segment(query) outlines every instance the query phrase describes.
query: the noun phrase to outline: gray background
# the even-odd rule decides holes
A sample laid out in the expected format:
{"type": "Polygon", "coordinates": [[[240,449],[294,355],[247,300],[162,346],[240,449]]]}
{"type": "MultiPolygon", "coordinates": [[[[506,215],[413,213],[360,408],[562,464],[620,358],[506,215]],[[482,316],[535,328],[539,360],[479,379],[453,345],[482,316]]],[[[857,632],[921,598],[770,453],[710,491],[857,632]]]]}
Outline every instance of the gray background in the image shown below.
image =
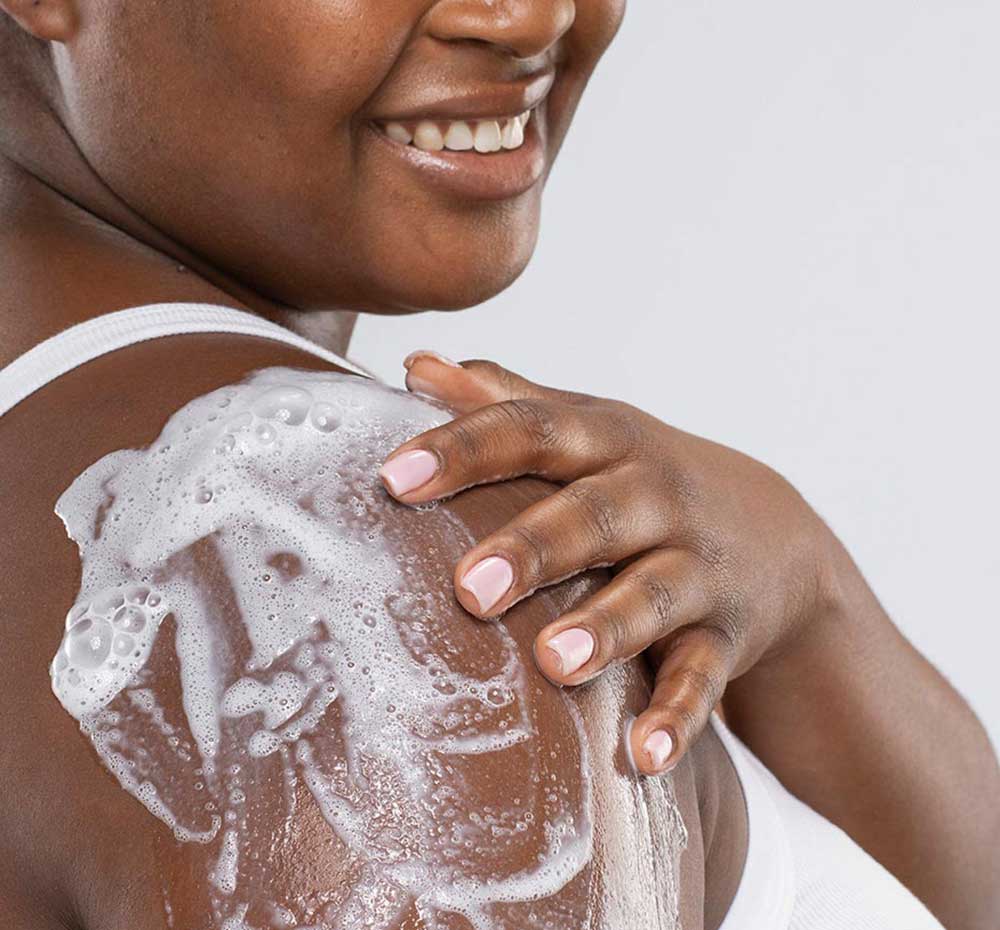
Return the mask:
{"type": "Polygon", "coordinates": [[[351,354],[394,383],[401,383],[401,358],[413,347],[433,347],[456,358],[491,357],[541,382],[629,400],[673,424],[753,454],[788,476],[844,539],[898,624],[970,700],[1000,744],[998,470],[1000,169],[1000,3],[845,0],[841,2],[634,0],[618,40],[595,77],[549,184],[540,250],[516,286],[483,307],[461,313],[363,319],[351,354]]]}

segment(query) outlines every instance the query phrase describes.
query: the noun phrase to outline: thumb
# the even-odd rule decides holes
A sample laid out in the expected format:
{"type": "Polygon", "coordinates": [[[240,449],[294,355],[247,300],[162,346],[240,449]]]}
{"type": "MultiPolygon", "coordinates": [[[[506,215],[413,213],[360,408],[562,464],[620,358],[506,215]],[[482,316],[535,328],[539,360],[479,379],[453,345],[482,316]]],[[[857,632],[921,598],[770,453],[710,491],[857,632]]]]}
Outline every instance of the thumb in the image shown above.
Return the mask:
{"type": "Polygon", "coordinates": [[[447,403],[461,413],[468,413],[487,405],[516,399],[565,397],[565,393],[536,384],[491,361],[481,360],[468,360],[459,364],[431,350],[418,350],[408,355],[403,364],[407,370],[406,385],[408,390],[425,394],[447,403]]]}

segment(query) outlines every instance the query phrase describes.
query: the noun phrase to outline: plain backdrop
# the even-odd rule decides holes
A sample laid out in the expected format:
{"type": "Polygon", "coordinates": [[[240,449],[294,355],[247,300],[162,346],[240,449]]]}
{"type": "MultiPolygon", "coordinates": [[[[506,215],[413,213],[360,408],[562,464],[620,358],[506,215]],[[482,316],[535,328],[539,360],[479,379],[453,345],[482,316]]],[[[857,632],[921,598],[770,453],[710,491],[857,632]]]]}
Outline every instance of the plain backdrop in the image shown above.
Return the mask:
{"type": "Polygon", "coordinates": [[[684,429],[739,448],[786,474],[843,538],[899,626],[970,700],[1000,745],[1000,489],[1000,365],[1000,3],[845,0],[837,4],[783,0],[634,0],[618,39],[593,80],[548,186],[540,246],[530,268],[510,290],[484,306],[463,312],[361,320],[351,354],[393,383],[402,384],[401,360],[410,349],[429,346],[456,358],[489,357],[544,383],[627,400],[684,429]]]}

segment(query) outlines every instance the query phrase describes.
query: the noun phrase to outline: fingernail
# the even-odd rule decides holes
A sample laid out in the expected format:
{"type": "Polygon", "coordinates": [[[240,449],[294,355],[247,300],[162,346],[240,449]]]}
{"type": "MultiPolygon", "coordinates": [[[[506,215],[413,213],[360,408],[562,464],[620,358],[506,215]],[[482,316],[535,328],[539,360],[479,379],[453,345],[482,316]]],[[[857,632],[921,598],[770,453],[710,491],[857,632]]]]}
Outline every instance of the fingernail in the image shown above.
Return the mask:
{"type": "Polygon", "coordinates": [[[441,363],[451,367],[458,368],[462,367],[456,362],[436,351],[422,349],[411,352],[403,361],[404,368],[408,370],[415,362],[419,357],[426,357],[434,359],[441,363]]]}
{"type": "Polygon", "coordinates": [[[427,483],[437,471],[438,461],[433,454],[424,450],[412,450],[394,457],[384,463],[379,472],[393,494],[398,496],[409,492],[427,483]]]}
{"type": "Polygon", "coordinates": [[[666,730],[656,730],[647,737],[643,745],[644,750],[650,758],[653,769],[660,771],[665,765],[673,751],[674,745],[673,739],[666,730]]]}
{"type": "Polygon", "coordinates": [[[473,594],[477,601],[481,612],[486,613],[499,601],[512,585],[514,577],[513,568],[506,559],[496,556],[490,556],[480,561],[465,573],[460,582],[460,586],[473,594]]]}
{"type": "Polygon", "coordinates": [[[562,675],[571,675],[584,665],[593,655],[595,643],[593,637],[588,631],[578,628],[573,628],[564,631],[549,640],[547,646],[555,655],[559,665],[559,670],[562,675]]]}
{"type": "Polygon", "coordinates": [[[423,394],[441,400],[441,391],[436,382],[421,378],[408,371],[405,380],[406,388],[413,393],[423,394]]]}

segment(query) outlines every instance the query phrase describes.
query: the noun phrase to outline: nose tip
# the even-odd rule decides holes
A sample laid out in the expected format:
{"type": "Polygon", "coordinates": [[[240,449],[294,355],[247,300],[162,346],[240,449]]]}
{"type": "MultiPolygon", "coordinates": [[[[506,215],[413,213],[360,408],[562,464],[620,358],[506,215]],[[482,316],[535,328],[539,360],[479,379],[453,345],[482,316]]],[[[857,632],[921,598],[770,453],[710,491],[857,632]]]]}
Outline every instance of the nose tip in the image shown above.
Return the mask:
{"type": "Polygon", "coordinates": [[[576,0],[439,0],[429,13],[428,26],[430,33],[444,41],[479,41],[500,48],[516,57],[525,59],[539,56],[550,50],[573,26],[576,16],[576,0]]]}

